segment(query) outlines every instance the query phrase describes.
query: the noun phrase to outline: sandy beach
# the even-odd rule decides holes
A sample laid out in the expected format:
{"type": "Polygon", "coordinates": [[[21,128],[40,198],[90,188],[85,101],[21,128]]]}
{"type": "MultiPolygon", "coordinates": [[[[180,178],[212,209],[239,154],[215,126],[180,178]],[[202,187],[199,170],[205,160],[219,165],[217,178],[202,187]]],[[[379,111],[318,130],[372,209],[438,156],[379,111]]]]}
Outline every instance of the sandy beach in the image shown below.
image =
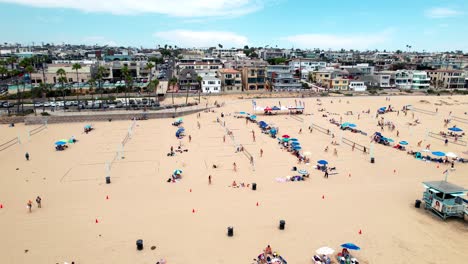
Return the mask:
{"type": "MultiPolygon", "coordinates": [[[[468,258],[468,223],[459,219],[441,220],[423,209],[414,207],[415,200],[422,197],[424,181],[444,180],[444,171],[451,166],[417,160],[403,151],[377,144],[372,149],[376,163],[370,163],[370,155],[342,143],[336,147],[330,143],[345,138],[370,147],[371,135],[377,131],[397,141],[408,141],[408,149],[419,151],[429,144],[432,150],[455,153],[468,159],[468,147],[441,141],[425,135],[429,132],[447,131],[443,119],[452,118],[449,127],[455,125],[467,131],[468,125],[452,117],[467,119],[468,96],[393,96],[389,101],[384,97],[337,97],[273,99],[256,99],[257,106],[294,105],[297,100],[305,103],[305,114],[292,116],[284,114],[266,116],[257,111],[257,119],[279,127],[279,136],[286,134],[299,140],[303,151],[310,152],[311,164],[298,163],[295,157],[281,148],[276,139],[262,133],[256,124],[234,117],[235,113],[243,111],[253,113],[252,100],[232,97],[209,97],[209,105],[216,100],[226,105],[209,112],[182,117],[187,136],[180,140],[175,137],[177,127],[171,125],[174,119],[137,120],[124,149],[123,158],[117,153],[132,124],[132,120],[93,123],[94,130],[87,134],[82,131],[86,123],[50,124],[42,131],[28,138],[28,131],[37,127],[18,124],[13,128],[3,124],[0,128],[0,144],[21,134],[22,142],[0,152],[0,203],[3,207],[0,211],[0,263],[130,263],[155,263],[163,257],[171,264],[194,263],[251,263],[268,244],[292,264],[310,263],[317,247],[328,246],[340,252],[340,244],[351,242],[361,246],[361,251],[351,252],[363,263],[461,263],[468,258]],[[376,109],[389,105],[399,110],[406,105],[438,113],[433,115],[415,111],[384,113],[384,120],[395,124],[395,130],[377,127],[376,109]],[[301,182],[278,182],[277,178],[292,176],[293,166],[310,171],[310,178],[301,182]],[[366,135],[343,131],[328,121],[332,118],[340,122],[340,116],[342,121],[356,124],[366,135]],[[314,166],[321,159],[328,160],[330,167],[336,167],[327,180],[314,166]],[[79,141],[64,151],[54,150],[54,142],[73,136],[79,141]],[[257,183],[257,190],[229,187],[233,181],[248,184],[257,183]],[[182,179],[174,184],[166,182],[176,168],[182,170],[182,179]],[[239,143],[255,158],[253,167],[244,153],[235,151],[239,143]],[[311,123],[330,130],[335,138],[315,130],[309,131],[311,123]],[[179,146],[187,151],[171,157],[166,154],[179,146]],[[111,184],[105,184],[106,164],[110,166],[111,184]],[[144,250],[136,251],[136,239],[144,239],[144,250]],[[42,208],[37,208],[34,200],[38,195],[42,197],[42,208]],[[278,230],[279,220],[286,220],[286,230],[278,230]],[[228,226],[234,226],[234,237],[226,236],[228,226]],[[28,200],[34,201],[31,214],[26,207],[28,200]],[[232,132],[233,138],[226,135],[226,127],[232,132]],[[24,155],[28,151],[31,160],[26,161],[24,155]],[[208,175],[212,175],[212,185],[208,184],[208,175]],[[410,126],[417,118],[420,124],[410,126]],[[237,171],[232,170],[234,161],[237,165],[237,171]],[[253,142],[252,130],[257,138],[253,142]]],[[[450,182],[468,188],[468,163],[456,165],[447,178],[450,182]]]]}

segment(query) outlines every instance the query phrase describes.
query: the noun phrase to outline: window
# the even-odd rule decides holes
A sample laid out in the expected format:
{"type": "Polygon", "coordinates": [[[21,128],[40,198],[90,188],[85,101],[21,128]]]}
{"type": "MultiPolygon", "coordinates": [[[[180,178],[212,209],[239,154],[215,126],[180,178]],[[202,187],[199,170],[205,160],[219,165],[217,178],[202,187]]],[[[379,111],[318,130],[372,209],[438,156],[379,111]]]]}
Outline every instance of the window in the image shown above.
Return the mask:
{"type": "Polygon", "coordinates": [[[204,82],[203,80],[203,84],[206,84],[205,80],[204,82]]]}
{"type": "Polygon", "coordinates": [[[251,70],[250,73],[251,76],[254,76],[255,74],[255,70],[251,70]]]}
{"type": "Polygon", "coordinates": [[[214,81],[208,81],[208,84],[213,85],[217,83],[214,81]]]}

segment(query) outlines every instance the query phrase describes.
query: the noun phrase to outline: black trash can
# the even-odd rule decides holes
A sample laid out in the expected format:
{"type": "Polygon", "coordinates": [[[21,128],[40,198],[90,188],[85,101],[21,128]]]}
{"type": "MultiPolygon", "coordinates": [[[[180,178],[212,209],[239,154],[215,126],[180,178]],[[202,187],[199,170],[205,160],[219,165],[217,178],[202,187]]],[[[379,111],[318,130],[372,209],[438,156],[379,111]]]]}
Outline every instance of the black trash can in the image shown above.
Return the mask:
{"type": "Polygon", "coordinates": [[[142,239],[138,239],[136,242],[137,250],[143,250],[143,241],[142,239]]]}
{"type": "Polygon", "coordinates": [[[255,190],[257,189],[257,185],[258,184],[254,183],[252,185],[252,190],[256,191],[255,190]]]}
{"type": "Polygon", "coordinates": [[[227,230],[227,235],[230,237],[232,237],[234,232],[233,229],[233,227],[231,226],[227,228],[228,232],[227,230]]]}
{"type": "Polygon", "coordinates": [[[284,230],[285,228],[285,220],[280,220],[279,224],[279,228],[280,230],[284,230]]]}
{"type": "Polygon", "coordinates": [[[106,184],[110,184],[111,183],[111,179],[110,176],[106,176],[106,184]]]}
{"type": "Polygon", "coordinates": [[[375,158],[373,157],[371,157],[370,161],[371,163],[375,163],[375,158]]]}
{"type": "Polygon", "coordinates": [[[415,203],[415,208],[420,208],[421,204],[421,200],[416,200],[415,203]]]}

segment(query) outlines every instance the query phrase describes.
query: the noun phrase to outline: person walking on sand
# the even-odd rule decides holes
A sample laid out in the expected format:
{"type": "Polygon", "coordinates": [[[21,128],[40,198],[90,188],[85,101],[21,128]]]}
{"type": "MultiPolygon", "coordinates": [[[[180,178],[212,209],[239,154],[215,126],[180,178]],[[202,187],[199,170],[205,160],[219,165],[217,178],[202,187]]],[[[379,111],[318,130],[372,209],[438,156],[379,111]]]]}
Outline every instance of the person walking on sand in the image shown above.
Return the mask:
{"type": "Polygon", "coordinates": [[[355,149],[355,143],[353,143],[352,150],[353,152],[355,149]]]}
{"type": "Polygon", "coordinates": [[[237,171],[237,165],[234,161],[233,165],[233,169],[236,173],[237,171]]]}
{"type": "Polygon", "coordinates": [[[325,169],[324,178],[328,178],[329,174],[328,173],[328,169],[325,169]]]}
{"type": "Polygon", "coordinates": [[[338,154],[337,150],[338,149],[334,148],[334,155],[337,156],[338,154]]]}
{"type": "Polygon", "coordinates": [[[209,175],[208,180],[209,185],[211,185],[212,181],[212,179],[211,175],[209,175]]]}
{"type": "Polygon", "coordinates": [[[32,202],[30,199],[27,204],[27,206],[29,210],[30,214],[32,211],[32,202]]]}
{"type": "Polygon", "coordinates": [[[298,134],[302,134],[302,129],[301,127],[298,133],[298,134]]]}
{"type": "Polygon", "coordinates": [[[201,122],[197,121],[197,126],[199,130],[201,127],[200,123],[201,122]]]}
{"type": "Polygon", "coordinates": [[[399,136],[399,130],[397,130],[396,135],[398,138],[399,136]]]}
{"type": "Polygon", "coordinates": [[[30,156],[28,152],[26,152],[25,155],[26,160],[29,161],[30,156]]]}
{"type": "Polygon", "coordinates": [[[39,196],[37,196],[36,201],[38,208],[41,208],[41,204],[42,198],[39,196]]]}
{"type": "Polygon", "coordinates": [[[260,149],[260,157],[263,157],[263,149],[260,149]]]}
{"type": "Polygon", "coordinates": [[[227,136],[223,135],[223,143],[227,142],[226,141],[226,137],[227,136]]]}
{"type": "Polygon", "coordinates": [[[189,143],[190,143],[192,139],[191,135],[189,135],[188,139],[189,137],[189,143]]]}
{"type": "Polygon", "coordinates": [[[254,159],[252,155],[250,158],[250,162],[252,166],[254,163],[254,159]]]}

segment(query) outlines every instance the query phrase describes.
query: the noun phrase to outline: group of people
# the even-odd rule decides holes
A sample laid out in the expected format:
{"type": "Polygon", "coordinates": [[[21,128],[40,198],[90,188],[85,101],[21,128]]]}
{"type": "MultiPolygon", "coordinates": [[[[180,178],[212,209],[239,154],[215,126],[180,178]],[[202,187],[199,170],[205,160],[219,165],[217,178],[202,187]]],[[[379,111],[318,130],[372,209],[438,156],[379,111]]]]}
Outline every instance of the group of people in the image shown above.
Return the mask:
{"type": "Polygon", "coordinates": [[[273,251],[270,245],[268,245],[263,251],[262,253],[258,255],[257,259],[254,259],[255,262],[253,263],[260,264],[285,264],[287,263],[285,259],[280,255],[276,252],[273,251]]]}
{"type": "MultiPolygon", "coordinates": [[[[37,207],[40,208],[42,207],[42,198],[39,196],[37,196],[36,199],[37,207]]],[[[32,204],[33,204],[31,200],[30,199],[27,203],[27,207],[30,213],[32,212],[32,204]]]]}

